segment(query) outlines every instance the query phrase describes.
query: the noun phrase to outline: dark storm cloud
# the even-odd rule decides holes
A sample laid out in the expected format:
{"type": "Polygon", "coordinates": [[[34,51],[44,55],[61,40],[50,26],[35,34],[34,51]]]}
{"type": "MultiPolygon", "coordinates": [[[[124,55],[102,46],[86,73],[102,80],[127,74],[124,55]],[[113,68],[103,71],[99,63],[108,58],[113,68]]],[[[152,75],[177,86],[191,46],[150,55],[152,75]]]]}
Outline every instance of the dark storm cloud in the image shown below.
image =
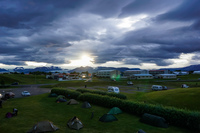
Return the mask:
{"type": "Polygon", "coordinates": [[[116,48],[112,48],[111,50],[111,48],[100,51],[96,51],[95,56],[97,56],[95,59],[95,63],[99,64],[108,62],[109,61],[118,61],[122,58],[124,57],[120,57],[123,55],[118,55],[121,50],[121,48],[117,47],[116,48]]]}
{"type": "Polygon", "coordinates": [[[60,0],[59,2],[54,0],[43,1],[39,0],[0,0],[0,63],[11,65],[22,65],[27,61],[42,62],[56,64],[64,64],[69,63],[69,60],[74,59],[84,52],[88,53],[95,57],[95,63],[99,64],[111,61],[121,62],[125,64],[140,65],[143,63],[152,63],[161,66],[167,66],[174,63],[169,60],[177,58],[183,53],[198,53],[200,50],[199,44],[200,44],[199,32],[200,26],[200,2],[197,0],[138,0],[90,0],[60,0]],[[133,17],[136,22],[132,22],[132,30],[118,27],[126,17],[133,17]],[[148,17],[137,20],[137,16],[142,14],[148,17]]]}
{"type": "Polygon", "coordinates": [[[126,7],[123,7],[120,15],[118,16],[123,17],[121,16],[126,17],[131,15],[148,14],[157,13],[155,14],[165,11],[167,9],[172,8],[180,3],[183,0],[175,0],[177,1],[171,0],[166,0],[168,1],[164,0],[135,0],[133,1],[125,6],[126,7]]]}
{"type": "Polygon", "coordinates": [[[64,0],[57,2],[53,0],[44,1],[38,0],[31,0],[27,1],[27,0],[14,1],[10,0],[5,0],[7,1],[0,1],[0,18],[1,16],[0,26],[8,27],[13,28],[34,28],[35,26],[46,25],[51,25],[51,22],[57,18],[61,16],[65,15],[69,17],[72,16],[80,10],[81,10],[82,6],[87,4],[90,1],[86,0],[77,1],[71,0],[64,1],[66,0],[64,0]]]}
{"type": "Polygon", "coordinates": [[[200,5],[200,1],[198,0],[185,0],[182,4],[172,10],[169,11],[165,13],[160,15],[156,18],[158,22],[159,21],[167,21],[171,20],[178,21],[187,21],[199,19],[200,15],[200,7],[199,9],[200,5]]]}
{"type": "Polygon", "coordinates": [[[122,0],[124,1],[118,0],[105,0],[107,1],[101,0],[95,0],[92,7],[89,8],[91,9],[87,10],[92,13],[100,15],[106,18],[117,16],[121,11],[121,8],[131,2],[131,0],[122,0]]]}

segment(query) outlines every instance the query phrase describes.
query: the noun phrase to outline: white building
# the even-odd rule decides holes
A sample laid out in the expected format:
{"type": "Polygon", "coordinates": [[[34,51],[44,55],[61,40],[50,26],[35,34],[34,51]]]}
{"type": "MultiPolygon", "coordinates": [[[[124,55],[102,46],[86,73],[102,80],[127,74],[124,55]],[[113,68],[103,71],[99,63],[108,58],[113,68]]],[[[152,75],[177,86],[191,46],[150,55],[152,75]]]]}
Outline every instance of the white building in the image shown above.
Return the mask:
{"type": "Polygon", "coordinates": [[[200,74],[200,71],[194,71],[193,74],[200,74]]]}
{"type": "Polygon", "coordinates": [[[167,79],[172,79],[177,78],[177,75],[175,74],[159,74],[155,76],[156,78],[167,79]]]}
{"type": "Polygon", "coordinates": [[[131,78],[138,79],[153,79],[154,78],[152,74],[133,74],[133,77],[131,78]]]}
{"type": "Polygon", "coordinates": [[[176,72],[173,72],[173,74],[180,75],[188,75],[190,73],[188,72],[183,72],[185,71],[178,72],[174,71],[176,72]]]}
{"type": "Polygon", "coordinates": [[[120,77],[121,72],[118,70],[100,70],[98,71],[97,72],[97,77],[101,77],[110,78],[116,78],[120,77]]]}
{"type": "Polygon", "coordinates": [[[128,77],[130,77],[135,74],[149,74],[148,70],[128,70],[124,71],[124,72],[123,76],[128,77]]]}

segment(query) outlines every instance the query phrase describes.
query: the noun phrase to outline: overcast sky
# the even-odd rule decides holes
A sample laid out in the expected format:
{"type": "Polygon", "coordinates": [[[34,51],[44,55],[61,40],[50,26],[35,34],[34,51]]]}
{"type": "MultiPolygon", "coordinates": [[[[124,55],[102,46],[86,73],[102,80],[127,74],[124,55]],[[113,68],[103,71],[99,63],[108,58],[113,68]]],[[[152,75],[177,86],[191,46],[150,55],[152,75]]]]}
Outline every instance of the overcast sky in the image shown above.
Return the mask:
{"type": "Polygon", "coordinates": [[[139,68],[144,69],[169,68],[176,67],[184,67],[189,65],[200,64],[200,0],[58,0],[0,0],[0,68],[6,68],[23,67],[28,68],[42,66],[57,66],[68,69],[83,66],[89,66],[94,67],[99,66],[139,68]]]}

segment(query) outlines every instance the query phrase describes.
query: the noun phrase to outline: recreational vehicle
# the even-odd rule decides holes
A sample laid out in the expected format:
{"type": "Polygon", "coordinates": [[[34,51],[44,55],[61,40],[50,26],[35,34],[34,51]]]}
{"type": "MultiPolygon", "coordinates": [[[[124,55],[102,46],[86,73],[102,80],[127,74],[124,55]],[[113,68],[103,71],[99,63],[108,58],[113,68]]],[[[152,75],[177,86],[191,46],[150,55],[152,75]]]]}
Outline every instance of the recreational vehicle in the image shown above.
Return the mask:
{"type": "Polygon", "coordinates": [[[151,89],[156,91],[159,90],[167,90],[167,87],[166,86],[156,85],[152,85],[151,89]]]}

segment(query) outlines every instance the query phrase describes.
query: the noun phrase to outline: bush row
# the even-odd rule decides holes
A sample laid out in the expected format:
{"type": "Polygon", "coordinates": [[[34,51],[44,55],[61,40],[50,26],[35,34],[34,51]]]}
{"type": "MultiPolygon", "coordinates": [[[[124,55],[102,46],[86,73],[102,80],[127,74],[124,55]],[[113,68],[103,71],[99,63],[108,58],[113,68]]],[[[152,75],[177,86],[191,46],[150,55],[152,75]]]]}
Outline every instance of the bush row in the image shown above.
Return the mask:
{"type": "Polygon", "coordinates": [[[107,95],[112,97],[116,97],[122,99],[127,99],[127,97],[125,95],[118,93],[119,94],[115,93],[110,93],[102,91],[95,90],[83,89],[79,89],[75,90],[78,91],[82,93],[88,92],[91,93],[103,95],[107,95]]]}
{"type": "Polygon", "coordinates": [[[51,90],[51,93],[56,93],[58,95],[63,95],[68,98],[71,98],[76,99],[80,94],[81,96],[81,93],[77,91],[73,90],[69,90],[63,89],[55,88],[51,90]]]}
{"type": "Polygon", "coordinates": [[[148,104],[139,102],[135,102],[127,100],[122,100],[117,98],[88,93],[84,93],[84,94],[79,95],[78,99],[83,101],[87,101],[89,102],[97,105],[111,108],[116,106],[117,107],[128,113],[141,116],[142,115],[145,113],[147,113],[160,116],[166,119],[170,126],[171,125],[177,126],[190,129],[193,130],[200,130],[200,113],[198,112],[191,111],[180,109],[179,109],[172,107],[165,107],[158,105],[148,104]]]}

